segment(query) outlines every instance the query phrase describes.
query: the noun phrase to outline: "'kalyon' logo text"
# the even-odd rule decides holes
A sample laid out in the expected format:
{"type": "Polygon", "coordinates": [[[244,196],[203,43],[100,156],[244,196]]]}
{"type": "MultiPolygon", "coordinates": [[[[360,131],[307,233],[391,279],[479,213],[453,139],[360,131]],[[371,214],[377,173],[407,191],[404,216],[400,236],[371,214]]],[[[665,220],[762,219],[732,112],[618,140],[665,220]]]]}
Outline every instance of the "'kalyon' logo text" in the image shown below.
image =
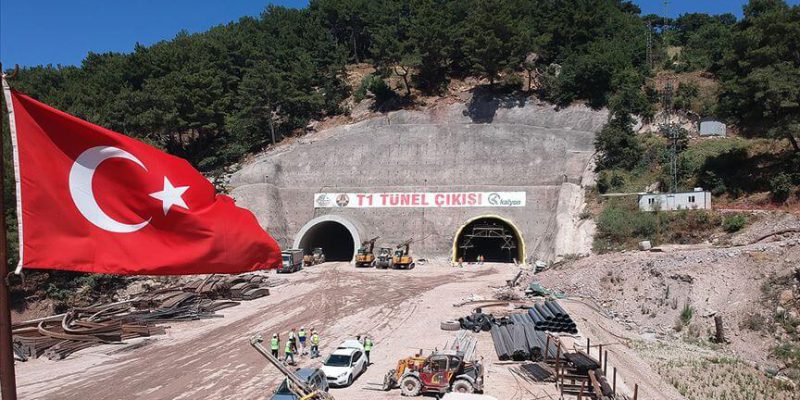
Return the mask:
{"type": "Polygon", "coordinates": [[[516,200],[504,199],[497,193],[492,193],[488,195],[488,200],[489,204],[496,206],[516,206],[521,205],[521,200],[516,200]]]}
{"type": "Polygon", "coordinates": [[[317,203],[318,207],[328,207],[331,205],[332,201],[328,195],[326,194],[322,194],[317,197],[317,203]]]}

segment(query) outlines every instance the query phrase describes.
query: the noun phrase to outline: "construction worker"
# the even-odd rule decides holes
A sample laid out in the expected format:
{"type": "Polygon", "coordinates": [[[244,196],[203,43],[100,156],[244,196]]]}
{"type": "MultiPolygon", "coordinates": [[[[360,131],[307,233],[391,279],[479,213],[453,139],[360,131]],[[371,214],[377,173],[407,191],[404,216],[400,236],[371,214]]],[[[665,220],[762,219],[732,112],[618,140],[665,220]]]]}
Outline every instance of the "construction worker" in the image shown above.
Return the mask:
{"type": "Polygon", "coordinates": [[[296,332],[295,334],[296,328],[292,328],[289,333],[288,340],[288,341],[292,346],[294,351],[296,352],[296,332]]]}
{"type": "Polygon", "coordinates": [[[292,365],[295,364],[292,347],[292,340],[287,340],[287,342],[285,346],[285,356],[284,361],[288,364],[292,365]],[[291,358],[291,362],[289,362],[290,357],[291,358]]]}
{"type": "Polygon", "coordinates": [[[301,327],[298,333],[298,337],[301,347],[300,356],[301,354],[301,356],[306,354],[306,332],[304,327],[301,327]]]}
{"type": "Polygon", "coordinates": [[[374,345],[372,340],[370,336],[365,336],[364,343],[364,348],[366,360],[366,363],[368,366],[371,365],[370,357],[370,353],[374,345]]]}
{"type": "Polygon", "coordinates": [[[320,338],[318,333],[312,328],[311,331],[312,332],[311,339],[311,358],[315,358],[319,356],[319,344],[320,338]]]}
{"type": "Polygon", "coordinates": [[[274,333],[272,337],[270,344],[271,350],[273,357],[278,358],[278,353],[280,346],[280,341],[279,337],[277,333],[274,333]]]}

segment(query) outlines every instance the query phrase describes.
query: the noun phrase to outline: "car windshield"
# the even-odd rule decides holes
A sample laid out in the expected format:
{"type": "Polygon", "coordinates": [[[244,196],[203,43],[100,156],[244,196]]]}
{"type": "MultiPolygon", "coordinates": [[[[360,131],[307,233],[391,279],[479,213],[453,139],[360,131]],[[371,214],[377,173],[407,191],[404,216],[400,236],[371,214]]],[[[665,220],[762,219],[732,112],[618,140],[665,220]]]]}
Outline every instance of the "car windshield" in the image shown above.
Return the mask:
{"type": "Polygon", "coordinates": [[[333,354],[328,358],[324,364],[325,366],[338,367],[346,367],[350,366],[350,356],[333,354]]]}
{"type": "Polygon", "coordinates": [[[290,256],[286,255],[283,256],[283,261],[285,262],[289,262],[290,260],[290,256]]]}

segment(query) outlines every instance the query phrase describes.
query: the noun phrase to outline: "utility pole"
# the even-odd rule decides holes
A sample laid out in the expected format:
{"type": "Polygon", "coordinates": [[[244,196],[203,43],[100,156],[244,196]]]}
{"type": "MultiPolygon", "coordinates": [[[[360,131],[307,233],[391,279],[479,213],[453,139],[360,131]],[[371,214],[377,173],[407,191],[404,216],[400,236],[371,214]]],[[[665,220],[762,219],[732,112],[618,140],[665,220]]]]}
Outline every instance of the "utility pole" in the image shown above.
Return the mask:
{"type": "Polygon", "coordinates": [[[651,22],[647,22],[646,41],[646,63],[651,70],[653,68],[652,41],[652,26],[651,22]]]}
{"type": "Polygon", "coordinates": [[[671,178],[670,193],[676,193],[678,184],[677,173],[677,157],[678,137],[680,130],[680,128],[671,122],[670,118],[672,114],[673,86],[672,82],[668,81],[665,85],[662,95],[662,103],[663,123],[661,127],[662,134],[663,134],[672,141],[670,156],[670,172],[671,178]]]}
{"type": "MultiPolygon", "coordinates": [[[[17,400],[12,331],[10,312],[10,292],[8,276],[6,230],[5,209],[2,195],[0,195],[0,220],[2,224],[0,228],[0,394],[3,400],[17,400]]],[[[10,130],[14,132],[15,126],[12,101],[7,79],[17,76],[18,66],[10,77],[3,74],[0,65],[0,79],[8,113],[10,130]]],[[[4,188],[5,183],[4,162],[0,162],[0,188],[4,188]]],[[[0,137],[0,156],[2,156],[4,140],[0,137]]],[[[23,217],[19,214],[18,218],[23,217]]]]}

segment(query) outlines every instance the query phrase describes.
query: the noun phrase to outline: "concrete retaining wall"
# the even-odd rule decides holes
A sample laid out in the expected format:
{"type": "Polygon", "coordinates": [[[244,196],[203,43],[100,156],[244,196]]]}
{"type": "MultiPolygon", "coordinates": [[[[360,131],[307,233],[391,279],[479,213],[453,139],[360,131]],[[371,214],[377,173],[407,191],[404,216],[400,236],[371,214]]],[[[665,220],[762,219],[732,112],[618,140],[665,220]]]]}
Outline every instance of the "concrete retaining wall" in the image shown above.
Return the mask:
{"type": "Polygon", "coordinates": [[[300,141],[261,155],[234,174],[231,180],[232,194],[239,204],[252,210],[270,233],[285,247],[299,241],[298,233],[312,219],[334,214],[352,222],[358,229],[362,239],[380,235],[379,244],[393,245],[411,237],[416,238],[411,251],[419,257],[449,256],[456,231],[472,217],[491,214],[506,218],[519,229],[525,242],[528,258],[552,259],[557,251],[555,244],[559,229],[576,211],[576,205],[563,197],[573,194],[592,156],[594,135],[606,121],[608,113],[577,106],[558,111],[548,105],[538,105],[530,101],[505,102],[484,100],[421,111],[399,111],[351,125],[341,126],[307,136],[300,141]],[[468,191],[526,191],[528,205],[518,208],[446,208],[314,209],[313,194],[317,192],[404,192],[409,191],[451,192],[468,191]],[[570,184],[562,196],[565,182],[570,184]]]}

